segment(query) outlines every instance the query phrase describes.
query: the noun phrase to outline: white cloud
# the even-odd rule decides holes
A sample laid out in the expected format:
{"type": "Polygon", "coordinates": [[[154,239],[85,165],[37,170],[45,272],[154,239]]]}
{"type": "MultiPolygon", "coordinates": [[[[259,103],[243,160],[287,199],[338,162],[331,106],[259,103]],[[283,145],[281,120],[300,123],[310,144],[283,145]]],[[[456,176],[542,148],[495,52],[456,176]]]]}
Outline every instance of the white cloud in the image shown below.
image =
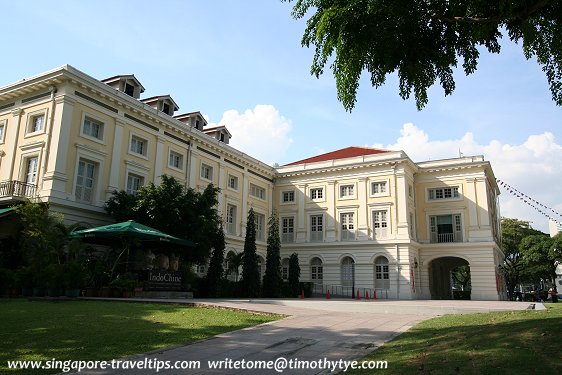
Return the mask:
{"type": "Polygon", "coordinates": [[[243,114],[234,109],[224,112],[219,124],[225,125],[232,135],[231,145],[241,151],[255,158],[268,164],[272,164],[283,157],[293,141],[289,136],[291,129],[291,121],[282,116],[276,108],[272,105],[256,105],[254,109],[247,109],[243,114]]]}
{"type": "MultiPolygon", "coordinates": [[[[383,146],[379,144],[373,147],[384,147],[395,150],[403,150],[416,162],[436,159],[458,157],[460,151],[464,156],[475,155],[484,155],[485,159],[490,161],[496,177],[539,202],[562,213],[561,191],[562,181],[562,174],[559,169],[562,164],[562,146],[556,142],[555,136],[551,132],[529,135],[526,141],[518,145],[503,144],[500,140],[493,140],[486,144],[479,144],[474,138],[473,134],[469,132],[459,139],[445,140],[431,140],[427,133],[410,123],[404,125],[400,131],[401,135],[394,144],[383,146]]],[[[531,221],[534,228],[547,232],[548,228],[547,218],[504,189],[501,188],[500,207],[502,216],[531,221]]],[[[561,216],[556,216],[557,220],[562,220],[561,216]]]]}

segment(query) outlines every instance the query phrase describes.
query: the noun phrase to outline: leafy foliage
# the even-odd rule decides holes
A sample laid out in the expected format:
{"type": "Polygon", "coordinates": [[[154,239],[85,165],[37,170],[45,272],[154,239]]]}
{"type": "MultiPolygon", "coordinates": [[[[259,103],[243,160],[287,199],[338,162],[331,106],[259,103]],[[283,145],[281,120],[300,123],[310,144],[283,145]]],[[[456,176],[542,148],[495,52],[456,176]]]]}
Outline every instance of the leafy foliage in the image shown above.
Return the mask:
{"type": "Polygon", "coordinates": [[[105,209],[117,222],[128,220],[134,220],[142,224],[150,226],[169,234],[196,242],[196,247],[183,254],[184,259],[191,263],[203,262],[209,257],[211,250],[216,244],[216,237],[222,221],[216,209],[218,202],[219,189],[210,184],[201,192],[185,187],[173,177],[163,175],[160,185],[150,184],[142,187],[135,196],[124,191],[114,192],[111,198],[106,202],[105,209]]]}
{"type": "Polygon", "coordinates": [[[256,248],[256,230],[255,215],[252,208],[248,212],[246,232],[243,255],[242,259],[243,265],[241,284],[242,293],[247,297],[254,298],[259,296],[260,292],[260,278],[258,266],[258,260],[256,248]]]}
{"type": "Polygon", "coordinates": [[[235,280],[237,283],[239,275],[239,270],[242,264],[243,257],[243,253],[235,253],[231,251],[227,254],[226,259],[228,267],[226,271],[227,275],[234,274],[235,276],[235,280]]]}
{"type": "Polygon", "coordinates": [[[413,92],[418,110],[422,109],[428,102],[427,90],[438,80],[446,96],[455,90],[453,71],[460,63],[466,75],[473,73],[477,68],[478,59],[483,48],[491,53],[500,53],[500,40],[505,32],[511,41],[522,44],[524,56],[528,59],[535,57],[545,73],[549,84],[553,99],[558,105],[562,105],[562,44],[560,38],[562,34],[562,2],[553,0],[516,0],[492,2],[487,0],[449,1],[408,0],[400,1],[368,0],[296,0],[291,16],[298,20],[315,11],[308,20],[301,44],[306,47],[315,46],[315,52],[310,73],[318,77],[323,73],[326,65],[335,53],[330,67],[336,79],[338,98],[349,112],[355,105],[360,76],[364,70],[369,73],[372,86],[379,87],[384,84],[387,76],[396,72],[399,79],[399,96],[406,100],[413,92]]]}
{"type": "Polygon", "coordinates": [[[268,226],[267,248],[266,263],[266,268],[263,283],[263,296],[268,297],[275,298],[280,296],[283,282],[281,272],[281,260],[280,255],[281,243],[279,233],[279,220],[275,212],[274,212],[269,219],[268,226]]]}
{"type": "Polygon", "coordinates": [[[556,269],[555,260],[550,257],[551,252],[550,250],[553,244],[552,238],[545,234],[541,234],[537,235],[531,235],[523,238],[520,245],[521,261],[523,265],[522,275],[522,279],[527,282],[532,283],[536,285],[540,284],[541,279],[554,281],[556,276],[555,269],[556,269]]]}
{"type": "Polygon", "coordinates": [[[298,256],[296,253],[292,253],[289,259],[289,271],[288,280],[290,295],[291,297],[295,297],[300,293],[299,288],[300,268],[298,256]]]}
{"type": "Polygon", "coordinates": [[[225,245],[224,231],[221,225],[215,236],[215,242],[213,249],[208,271],[206,277],[206,282],[208,290],[208,297],[216,297],[220,296],[220,292],[221,284],[224,279],[224,272],[223,265],[225,245]]]}

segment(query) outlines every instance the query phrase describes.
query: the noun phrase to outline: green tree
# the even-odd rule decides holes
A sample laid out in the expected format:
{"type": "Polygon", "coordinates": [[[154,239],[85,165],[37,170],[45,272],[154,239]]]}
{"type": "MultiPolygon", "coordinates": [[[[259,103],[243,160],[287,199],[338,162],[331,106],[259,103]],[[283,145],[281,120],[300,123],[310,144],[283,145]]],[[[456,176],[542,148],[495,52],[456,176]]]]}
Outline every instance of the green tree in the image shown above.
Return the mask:
{"type": "Polygon", "coordinates": [[[228,266],[226,271],[228,276],[230,274],[235,274],[235,281],[238,282],[239,272],[241,265],[242,265],[243,253],[239,253],[237,254],[231,251],[227,254],[226,258],[227,264],[228,266]]]}
{"type": "Polygon", "coordinates": [[[549,280],[553,285],[556,277],[556,267],[555,260],[551,256],[551,250],[553,243],[553,239],[545,234],[538,234],[536,235],[530,235],[522,239],[520,246],[521,261],[523,265],[522,275],[522,280],[536,285],[540,284],[541,280],[549,280]]]}
{"type": "Polygon", "coordinates": [[[511,218],[502,218],[501,222],[502,238],[502,242],[501,247],[505,257],[504,262],[500,267],[505,277],[507,289],[510,299],[514,299],[514,291],[516,286],[520,283],[524,266],[521,260],[520,244],[525,237],[532,235],[536,235],[541,233],[530,226],[529,222],[511,218]]]}
{"type": "Polygon", "coordinates": [[[246,232],[243,255],[242,259],[243,263],[241,286],[242,293],[247,297],[254,298],[259,296],[260,292],[260,278],[258,266],[258,258],[256,248],[256,230],[255,215],[252,207],[248,212],[246,232]]]}
{"type": "Polygon", "coordinates": [[[280,255],[281,243],[279,233],[279,221],[275,211],[269,219],[268,224],[267,250],[266,261],[266,268],[263,280],[263,297],[278,298],[281,294],[281,288],[283,282],[281,272],[281,262],[280,255]]]}
{"type": "Polygon", "coordinates": [[[505,33],[511,41],[522,45],[523,53],[527,60],[535,56],[546,75],[553,99],[558,105],[562,105],[562,45],[559,40],[562,33],[562,2],[554,0],[530,0],[490,1],[486,0],[446,1],[411,0],[395,1],[371,0],[296,0],[292,13],[295,20],[310,16],[301,43],[305,47],[316,46],[310,74],[320,77],[328,61],[332,61],[330,67],[336,79],[338,98],[349,112],[354,108],[359,80],[363,71],[368,73],[373,87],[381,87],[385,82],[387,75],[397,73],[399,80],[399,96],[406,100],[413,92],[418,110],[428,103],[427,89],[438,81],[447,96],[455,90],[453,71],[460,63],[467,76],[475,71],[481,51],[486,50],[491,53],[500,53],[500,39],[505,33]]]}
{"type": "Polygon", "coordinates": [[[221,286],[224,279],[224,271],[223,267],[225,244],[225,239],[222,225],[218,228],[214,237],[215,241],[206,278],[206,282],[208,294],[209,297],[219,297],[221,293],[221,286]]]}
{"type": "Polygon", "coordinates": [[[219,189],[210,184],[201,192],[186,187],[174,178],[163,174],[160,185],[156,185],[152,183],[142,187],[135,196],[124,191],[114,192],[111,198],[105,204],[106,211],[117,221],[134,220],[142,224],[150,226],[169,234],[196,242],[196,247],[182,254],[183,260],[192,263],[201,263],[207,260],[215,243],[216,232],[222,221],[217,209],[219,189]]]}
{"type": "Polygon", "coordinates": [[[296,253],[292,253],[289,259],[289,271],[288,280],[290,295],[290,297],[296,297],[300,293],[299,286],[300,272],[300,268],[298,256],[296,253]]]}

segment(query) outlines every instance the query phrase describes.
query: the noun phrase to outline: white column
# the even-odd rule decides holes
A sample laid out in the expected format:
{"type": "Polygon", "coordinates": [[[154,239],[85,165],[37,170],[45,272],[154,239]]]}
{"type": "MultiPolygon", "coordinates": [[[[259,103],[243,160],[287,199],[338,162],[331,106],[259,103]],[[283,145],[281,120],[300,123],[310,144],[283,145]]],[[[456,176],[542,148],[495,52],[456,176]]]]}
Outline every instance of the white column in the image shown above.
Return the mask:
{"type": "Polygon", "coordinates": [[[242,205],[239,222],[240,222],[240,232],[243,237],[245,236],[246,232],[247,218],[249,209],[248,206],[249,184],[249,178],[245,175],[243,175],[242,184],[242,205]]]}
{"type": "Polygon", "coordinates": [[[122,155],[122,144],[123,140],[124,128],[125,123],[118,119],[116,121],[115,132],[113,142],[109,181],[108,189],[108,194],[109,196],[113,190],[119,190],[119,181],[121,165],[122,155]]]}
{"type": "Polygon", "coordinates": [[[294,242],[301,243],[306,242],[306,225],[305,208],[306,184],[302,184],[300,185],[296,185],[297,189],[295,193],[295,197],[297,205],[297,216],[296,241],[294,242]]]}
{"type": "Polygon", "coordinates": [[[366,189],[367,179],[364,177],[358,177],[358,185],[357,198],[359,203],[357,223],[357,240],[368,240],[369,236],[368,226],[367,211],[367,187],[366,189]]]}
{"type": "Polygon", "coordinates": [[[397,234],[397,238],[404,239],[409,239],[408,212],[408,201],[407,182],[403,170],[395,172],[395,188],[396,200],[395,198],[396,206],[396,214],[397,234]]]}
{"type": "Polygon", "coordinates": [[[225,197],[226,185],[226,172],[224,166],[220,165],[219,167],[218,186],[219,187],[221,192],[218,195],[218,204],[217,206],[218,212],[224,212],[223,210],[225,197]]]}
{"type": "Polygon", "coordinates": [[[18,141],[20,130],[20,124],[22,120],[22,115],[23,111],[20,107],[12,111],[12,118],[5,128],[5,141],[4,146],[12,145],[13,149],[8,151],[4,157],[4,162],[10,165],[9,172],[6,180],[18,180],[17,171],[15,176],[14,174],[16,151],[17,151],[18,141]],[[12,129],[15,127],[15,131],[12,129]]]}
{"type": "Polygon", "coordinates": [[[164,149],[164,141],[158,134],[157,138],[156,153],[155,159],[154,174],[154,183],[155,185],[159,185],[161,181],[162,169],[164,149]]]}
{"type": "Polygon", "coordinates": [[[327,183],[326,200],[327,206],[326,219],[326,223],[325,242],[335,242],[337,237],[336,236],[337,231],[336,230],[336,207],[335,202],[336,196],[335,191],[336,181],[330,181],[327,183]]]}
{"type": "Polygon", "coordinates": [[[49,160],[47,160],[47,168],[43,180],[43,188],[50,191],[49,195],[63,199],[67,198],[66,191],[68,156],[68,149],[75,146],[70,144],[70,136],[75,100],[66,96],[59,96],[55,98],[55,106],[52,132],[53,138],[49,152],[49,160]]]}

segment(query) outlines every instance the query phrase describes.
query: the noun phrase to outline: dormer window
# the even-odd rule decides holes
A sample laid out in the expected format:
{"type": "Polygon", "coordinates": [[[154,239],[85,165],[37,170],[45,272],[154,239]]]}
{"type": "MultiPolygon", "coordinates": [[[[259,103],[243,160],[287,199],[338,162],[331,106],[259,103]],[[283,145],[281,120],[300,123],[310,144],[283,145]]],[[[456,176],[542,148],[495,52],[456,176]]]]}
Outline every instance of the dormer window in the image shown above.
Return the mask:
{"type": "Polygon", "coordinates": [[[163,96],[157,96],[149,98],[143,99],[141,101],[146,104],[153,108],[166,114],[173,117],[175,110],[176,112],[179,108],[177,105],[169,95],[165,95],[163,96]]]}
{"type": "Polygon", "coordinates": [[[163,103],[162,106],[162,112],[167,113],[165,114],[170,114],[170,105],[167,103],[163,103]]]}
{"type": "Polygon", "coordinates": [[[100,81],[109,86],[130,96],[136,99],[140,99],[140,94],[146,90],[139,81],[138,81],[134,75],[130,74],[131,75],[120,75],[108,78],[100,81]]]}

